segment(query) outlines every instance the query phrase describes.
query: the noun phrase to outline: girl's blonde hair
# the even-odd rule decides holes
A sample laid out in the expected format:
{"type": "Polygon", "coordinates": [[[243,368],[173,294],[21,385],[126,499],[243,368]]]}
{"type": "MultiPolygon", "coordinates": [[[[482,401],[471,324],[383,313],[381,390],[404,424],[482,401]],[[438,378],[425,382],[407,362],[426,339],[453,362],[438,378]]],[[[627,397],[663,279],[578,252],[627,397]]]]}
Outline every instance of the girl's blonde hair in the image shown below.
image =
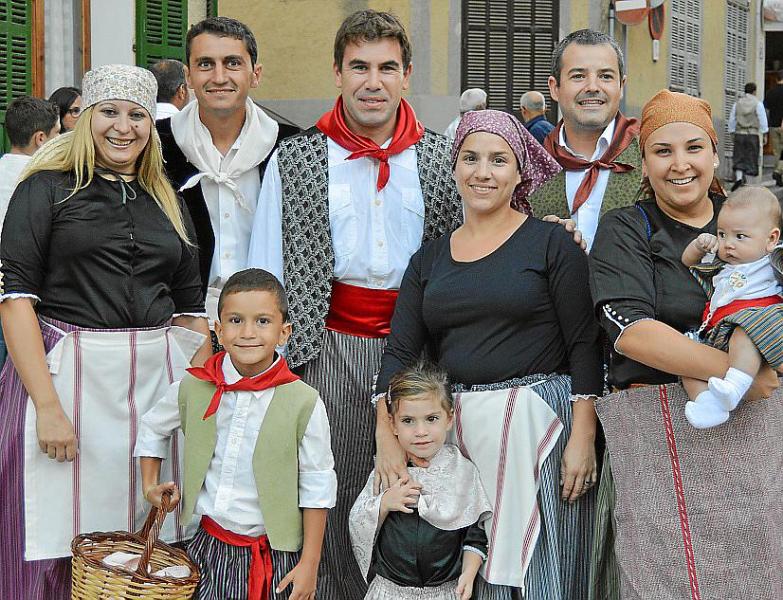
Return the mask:
{"type": "MultiPolygon", "coordinates": [[[[69,197],[92,184],[95,168],[95,147],[91,129],[91,120],[95,106],[92,106],[83,111],[73,130],[57,137],[48,142],[36,152],[21,175],[21,181],[38,172],[48,170],[74,173],[75,185],[69,197]]],[[[142,188],[153,197],[167,217],[182,240],[190,244],[184,223],[179,201],[164,171],[160,140],[153,121],[151,125],[150,138],[138,161],[138,181],[142,188]]]]}
{"type": "Polygon", "coordinates": [[[387,395],[387,406],[389,414],[393,416],[398,411],[400,400],[411,400],[435,397],[439,400],[446,413],[451,415],[453,408],[453,399],[446,373],[433,364],[425,361],[421,361],[417,364],[398,372],[391,378],[387,395]]]}

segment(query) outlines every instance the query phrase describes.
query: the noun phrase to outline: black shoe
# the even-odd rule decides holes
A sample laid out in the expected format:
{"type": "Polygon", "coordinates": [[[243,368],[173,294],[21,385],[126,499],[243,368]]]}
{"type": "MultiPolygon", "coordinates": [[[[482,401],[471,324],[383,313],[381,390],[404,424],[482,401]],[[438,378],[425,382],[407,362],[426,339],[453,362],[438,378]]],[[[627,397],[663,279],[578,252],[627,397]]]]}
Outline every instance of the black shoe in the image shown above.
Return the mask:
{"type": "Polygon", "coordinates": [[[731,188],[731,192],[735,191],[742,186],[746,185],[746,181],[744,177],[735,181],[731,188]]]}
{"type": "Polygon", "coordinates": [[[772,176],[777,186],[783,186],[783,174],[777,172],[773,172],[772,176]]]}

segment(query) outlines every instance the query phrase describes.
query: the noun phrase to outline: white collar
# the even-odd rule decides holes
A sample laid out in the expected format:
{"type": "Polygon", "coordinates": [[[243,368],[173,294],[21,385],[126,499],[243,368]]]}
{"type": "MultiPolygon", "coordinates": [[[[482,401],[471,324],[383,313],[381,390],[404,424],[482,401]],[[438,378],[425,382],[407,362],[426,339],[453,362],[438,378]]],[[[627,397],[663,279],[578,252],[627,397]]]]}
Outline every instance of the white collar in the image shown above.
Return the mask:
{"type": "Polygon", "coordinates": [[[559,145],[566,149],[568,152],[577,157],[592,161],[602,156],[609,144],[610,144],[614,134],[616,122],[616,116],[606,127],[603,131],[597,142],[593,155],[588,159],[584,156],[572,150],[568,145],[565,139],[565,126],[561,127],[558,141],[559,145]]]}
{"type": "MultiPolygon", "coordinates": [[[[223,360],[222,367],[226,384],[234,384],[244,377],[244,376],[239,373],[231,360],[229,355],[227,352],[223,360]]],[[[281,356],[279,354],[271,365],[265,370],[252,376],[252,378],[267,372],[271,369],[281,360],[281,356]]]]}

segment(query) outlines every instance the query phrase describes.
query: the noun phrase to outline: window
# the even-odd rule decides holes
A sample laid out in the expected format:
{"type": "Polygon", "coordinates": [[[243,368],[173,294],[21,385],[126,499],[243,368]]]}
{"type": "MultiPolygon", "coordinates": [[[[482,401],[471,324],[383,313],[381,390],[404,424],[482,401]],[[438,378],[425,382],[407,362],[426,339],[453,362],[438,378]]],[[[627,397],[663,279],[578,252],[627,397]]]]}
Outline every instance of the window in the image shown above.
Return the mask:
{"type": "Polygon", "coordinates": [[[743,92],[747,74],[747,64],[749,25],[749,0],[727,0],[726,58],[726,65],[724,81],[725,85],[724,115],[725,125],[724,150],[723,154],[728,157],[733,156],[733,144],[732,137],[728,132],[728,121],[732,107],[743,92]]]}
{"type": "Polygon", "coordinates": [[[184,61],[185,53],[185,42],[187,22],[187,0],[137,0],[136,11],[136,60],[138,65],[148,66],[163,58],[171,58],[184,61]]]}
{"type": "Polygon", "coordinates": [[[557,110],[549,96],[547,82],[551,66],[551,55],[557,36],[557,18],[560,4],[552,0],[542,0],[519,2],[509,2],[505,0],[463,0],[462,11],[462,89],[477,87],[484,89],[488,95],[488,107],[517,113],[520,95],[528,91],[535,90],[544,94],[548,102],[550,120],[556,120],[557,110]]]}
{"type": "Polygon", "coordinates": [[[700,96],[700,83],[701,17],[702,4],[701,0],[671,0],[671,25],[670,29],[671,40],[669,80],[669,88],[673,91],[683,92],[695,96],[700,96]]]}
{"type": "Polygon", "coordinates": [[[32,94],[32,2],[27,0],[0,0],[0,154],[10,148],[4,129],[6,108],[15,97],[32,94]]]}

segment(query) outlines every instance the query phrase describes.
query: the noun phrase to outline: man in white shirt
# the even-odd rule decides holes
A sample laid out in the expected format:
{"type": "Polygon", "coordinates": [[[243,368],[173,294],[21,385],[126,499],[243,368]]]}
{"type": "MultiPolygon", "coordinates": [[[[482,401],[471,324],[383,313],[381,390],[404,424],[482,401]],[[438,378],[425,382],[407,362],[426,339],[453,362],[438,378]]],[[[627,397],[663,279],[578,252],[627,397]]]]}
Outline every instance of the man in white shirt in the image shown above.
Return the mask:
{"type": "MultiPolygon", "coordinates": [[[[32,156],[45,142],[59,134],[60,128],[59,112],[57,106],[45,100],[22,95],[10,103],[7,109],[5,127],[11,143],[11,150],[0,158],[0,229],[4,220],[8,206],[21,174],[32,156]]],[[[6,349],[1,327],[0,329],[0,368],[6,359],[6,349]]]]}
{"type": "Polygon", "coordinates": [[[261,190],[247,265],[264,268],[283,280],[289,300],[293,333],[287,345],[288,362],[305,381],[321,392],[329,417],[338,483],[337,505],[329,515],[317,596],[321,600],[357,600],[363,598],[367,587],[352,554],[348,530],[348,513],[373,467],[374,411],[370,400],[373,378],[379,367],[398,289],[411,256],[423,242],[456,227],[462,220],[461,204],[451,173],[447,138],[423,129],[410,105],[400,97],[408,87],[412,67],[410,42],[399,20],[388,13],[366,10],[351,14],[342,24],[335,39],[333,75],[340,94],[334,107],[321,118],[316,127],[283,141],[269,162],[261,190]]]}
{"type": "Polygon", "coordinates": [[[158,121],[169,118],[181,111],[189,100],[189,95],[185,75],[185,66],[180,61],[173,59],[163,59],[151,65],[149,69],[153,74],[158,84],[158,89],[156,107],[156,120],[158,121]]]}
{"type": "Polygon", "coordinates": [[[616,42],[604,33],[585,29],[572,33],[561,41],[553,52],[553,71],[548,81],[551,96],[559,105],[563,117],[554,132],[545,138],[544,146],[565,169],[539,188],[529,199],[536,216],[555,215],[561,219],[573,219],[590,249],[601,216],[610,209],[633,204],[642,179],[641,154],[637,138],[638,126],[636,119],[627,119],[618,111],[626,80],[623,54],[616,42]]]}
{"type": "Polygon", "coordinates": [[[226,17],[210,17],[192,26],[186,38],[186,77],[189,88],[193,89],[196,99],[172,117],[157,122],[168,176],[175,188],[181,191],[195,226],[203,286],[206,291],[206,305],[210,320],[215,321],[218,293],[229,276],[245,267],[252,224],[266,162],[279,141],[280,128],[277,123],[249,98],[250,90],[259,86],[263,66],[258,61],[256,40],[248,27],[239,21],[226,17]]]}
{"type": "Polygon", "coordinates": [[[728,130],[733,136],[733,151],[732,160],[735,173],[735,181],[731,189],[733,191],[746,184],[746,176],[757,176],[759,172],[760,145],[759,134],[763,137],[763,144],[766,144],[767,136],[769,130],[766,112],[762,102],[754,95],[757,88],[755,83],[750,82],[745,84],[744,93],[733,105],[730,114],[728,124],[728,130]]]}

